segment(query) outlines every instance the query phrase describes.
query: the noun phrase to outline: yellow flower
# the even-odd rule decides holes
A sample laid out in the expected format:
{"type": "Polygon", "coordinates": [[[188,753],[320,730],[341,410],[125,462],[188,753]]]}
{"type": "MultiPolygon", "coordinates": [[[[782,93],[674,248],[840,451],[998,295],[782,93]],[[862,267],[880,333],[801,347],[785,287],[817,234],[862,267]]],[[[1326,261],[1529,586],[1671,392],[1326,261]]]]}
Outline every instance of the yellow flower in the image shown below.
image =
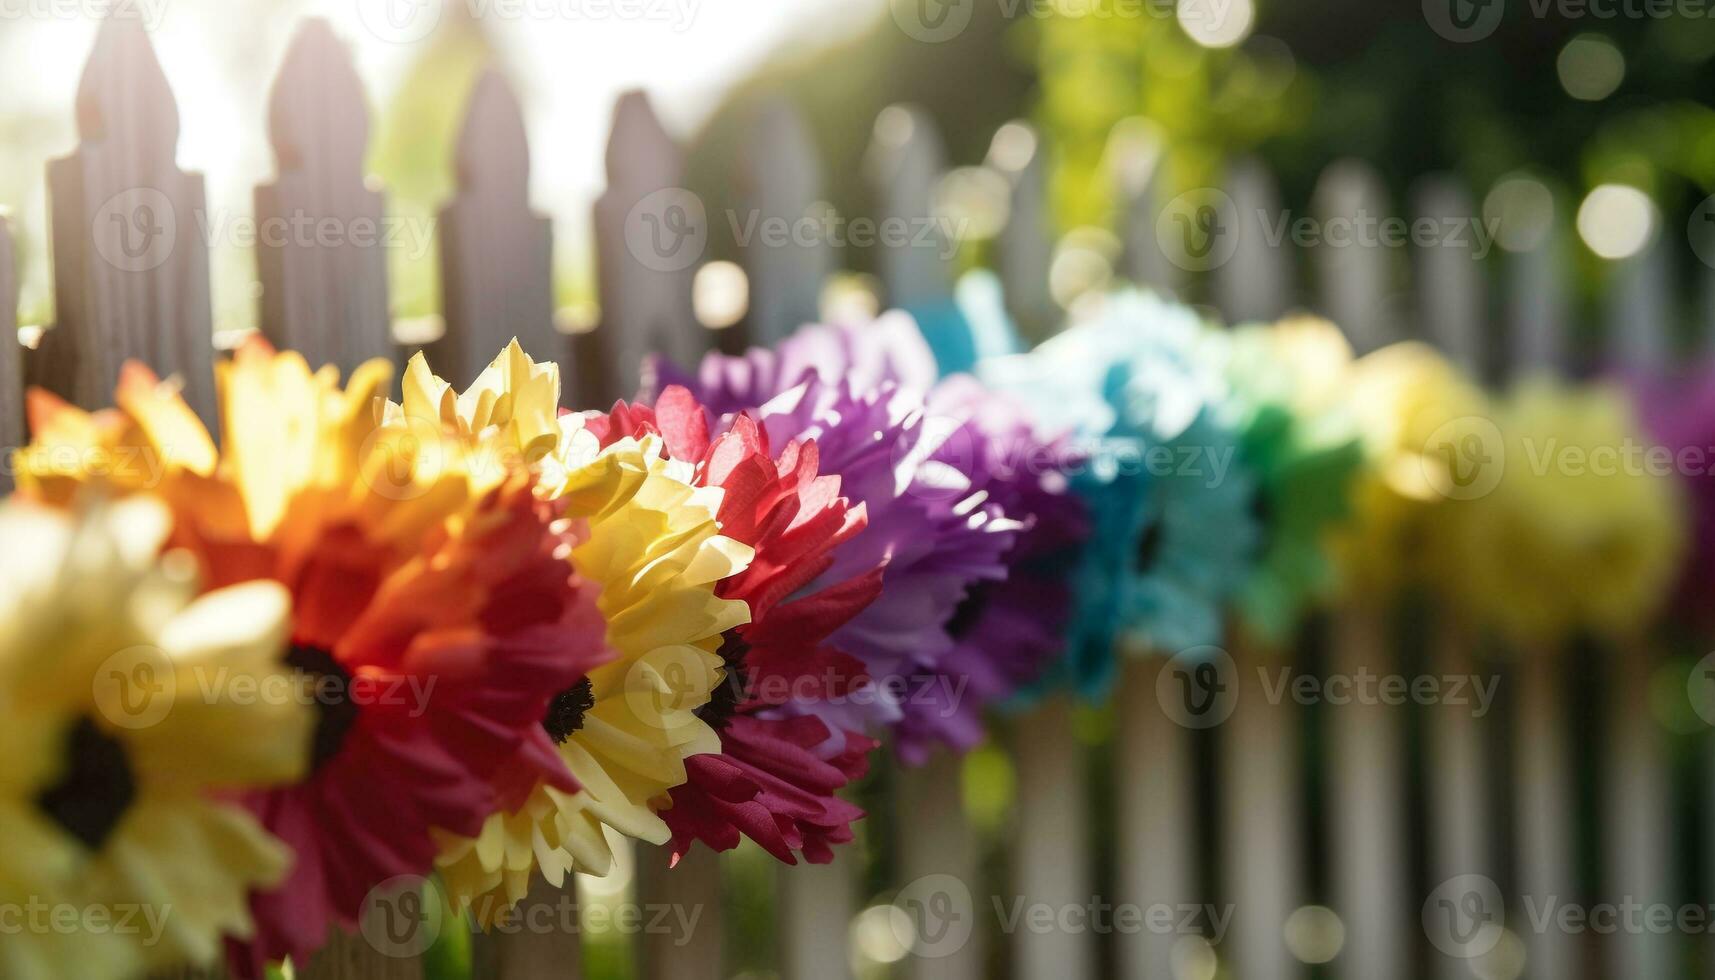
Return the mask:
{"type": "Polygon", "coordinates": [[[685,757],[719,750],[719,736],[695,714],[725,677],[719,650],[725,632],[749,621],[744,603],[716,598],[715,585],[749,565],[751,549],[721,535],[714,517],[721,500],[719,488],[694,488],[692,466],[668,458],[659,439],[622,439],[604,448],[576,415],[558,417],[559,380],[556,366],[532,363],[514,341],[463,395],[456,395],[418,358],[407,368],[404,403],[391,411],[413,420],[432,418],[476,444],[479,458],[505,458],[521,454],[538,462],[543,493],[568,505],[568,517],[585,524],[584,538],[570,556],[577,573],[600,588],[599,604],[616,659],[591,672],[587,684],[565,693],[550,712],[549,727],[581,789],[570,794],[540,785],[521,810],[492,817],[477,839],[445,837],[440,869],[451,893],[488,924],[524,895],[533,867],[558,887],[568,871],[605,875],[613,863],[604,828],[654,843],[664,843],[670,835],[656,811],[670,803],[668,791],[686,781],[685,757]]]}
{"type": "Polygon", "coordinates": [[[1611,637],[1641,628],[1670,590],[1686,537],[1680,489],[1645,435],[1624,392],[1614,385],[1575,388],[1547,379],[1533,379],[1518,386],[1496,409],[1491,466],[1472,489],[1481,492],[1453,503],[1461,513],[1448,525],[1460,565],[1445,581],[1455,601],[1481,621],[1493,624],[1514,640],[1528,644],[1552,641],[1582,629],[1611,637]]]}
{"type": "Polygon", "coordinates": [[[70,932],[27,924],[0,944],[0,974],[9,977],[124,976],[185,962],[211,964],[220,952],[222,935],[251,936],[249,892],[279,883],[291,855],[237,804],[220,802],[215,795],[283,784],[303,775],[313,714],[294,697],[257,697],[259,691],[288,689],[280,658],[286,641],[289,597],[277,583],[252,583],[196,595],[192,562],[178,552],[160,553],[171,519],[159,501],[139,495],[118,503],[69,512],[16,500],[0,507],[0,641],[0,739],[7,747],[0,774],[0,904],[22,910],[45,903],[42,924],[73,909],[93,925],[70,932]]]}
{"type": "Polygon", "coordinates": [[[1440,581],[1457,572],[1448,546],[1450,525],[1464,515],[1453,503],[1483,493],[1483,483],[1493,479],[1487,463],[1495,442],[1487,397],[1449,362],[1427,345],[1411,342],[1392,345],[1358,360],[1349,377],[1348,408],[1364,442],[1366,464],[1353,488],[1353,517],[1335,537],[1334,550],[1344,569],[1343,581],[1362,599],[1379,600],[1395,596],[1402,588],[1440,581]]]}

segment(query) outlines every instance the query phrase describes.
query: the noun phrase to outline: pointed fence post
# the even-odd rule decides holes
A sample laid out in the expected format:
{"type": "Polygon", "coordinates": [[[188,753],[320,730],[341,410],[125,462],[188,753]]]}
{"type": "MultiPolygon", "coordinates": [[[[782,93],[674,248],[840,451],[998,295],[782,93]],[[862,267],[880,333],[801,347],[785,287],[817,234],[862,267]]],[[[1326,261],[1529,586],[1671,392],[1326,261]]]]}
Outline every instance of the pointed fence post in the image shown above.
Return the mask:
{"type": "MultiPolygon", "coordinates": [[[[1431,886],[1469,874],[1493,878],[1496,872],[1487,834],[1493,818],[1489,788],[1488,724],[1473,715],[1470,703],[1437,702],[1424,707],[1431,886]]],[[[1433,221],[1440,232],[1433,244],[1417,249],[1418,306],[1425,336],[1470,377],[1479,380],[1487,376],[1484,337],[1488,322],[1483,271],[1469,236],[1450,233],[1477,220],[1477,212],[1466,188],[1450,175],[1425,179],[1416,189],[1413,208],[1419,219],[1433,221]]],[[[1431,673],[1441,677],[1475,677],[1477,633],[1467,624],[1439,609],[1429,629],[1431,673]]],[[[1470,961],[1435,951],[1430,954],[1436,977],[1461,980],[1470,976],[1470,961]]]]}
{"type": "Polygon", "coordinates": [[[184,380],[186,400],[208,422],[214,419],[213,353],[205,195],[202,176],[181,172],[174,161],[180,124],[172,94],[140,20],[119,12],[102,21],[75,100],[80,138],[76,151],[48,165],[57,323],[30,362],[32,380],[84,407],[110,405],[121,365],[131,358],[144,360],[163,375],[176,374],[184,380]]]}
{"type": "Polygon", "coordinates": [[[747,211],[736,224],[757,229],[741,249],[741,259],[749,280],[748,341],[754,345],[774,345],[802,325],[815,322],[819,314],[821,289],[837,263],[834,247],[823,230],[806,242],[794,233],[784,243],[764,241],[763,228],[783,221],[793,230],[832,215],[832,208],[821,196],[823,188],[822,165],[801,115],[788,99],[778,97],[769,101],[759,113],[753,138],[747,142],[741,170],[747,211]]]}
{"type": "MultiPolygon", "coordinates": [[[[1540,909],[1577,893],[1575,818],[1577,804],[1568,724],[1566,652],[1556,643],[1519,651],[1518,684],[1512,737],[1517,796],[1515,830],[1518,889],[1521,899],[1540,909]]],[[[1561,372],[1566,368],[1570,307],[1566,260],[1559,219],[1551,214],[1546,230],[1532,247],[1511,257],[1507,302],[1511,324],[1508,377],[1561,372]]],[[[1525,954],[1525,980],[1564,980],[1582,975],[1586,952],[1578,936],[1553,928],[1524,931],[1525,954]]]]}
{"type": "Polygon", "coordinates": [[[1008,312],[1028,343],[1043,339],[1054,328],[1057,317],[1056,305],[1050,291],[1049,274],[1053,256],[1053,235],[1047,197],[1047,180],[1042,141],[1036,130],[1026,122],[1014,121],[1001,126],[993,138],[987,155],[987,164],[1006,178],[1011,186],[1009,219],[995,240],[997,271],[1006,288],[1005,295],[1008,312]]]}
{"type": "Polygon", "coordinates": [[[513,337],[536,359],[560,364],[563,378],[571,374],[571,343],[553,324],[552,233],[550,220],[532,209],[528,195],[530,168],[529,149],[522,111],[514,91],[501,74],[490,69],[479,78],[473,90],[455,152],[457,195],[440,211],[441,265],[445,332],[425,353],[439,374],[463,383],[478,374],[513,337]]]}
{"type": "Polygon", "coordinates": [[[0,455],[0,494],[10,493],[13,488],[12,451],[27,445],[23,417],[23,350],[18,340],[17,321],[18,287],[15,253],[8,221],[0,215],[0,455]]]}
{"type": "Polygon", "coordinates": [[[1246,159],[1234,164],[1226,179],[1226,191],[1236,215],[1236,227],[1227,233],[1238,236],[1231,257],[1214,270],[1215,299],[1229,323],[1272,320],[1284,314],[1293,304],[1293,263],[1289,242],[1269,243],[1268,232],[1284,214],[1276,182],[1258,160],[1246,159]]]}
{"type": "MultiPolygon", "coordinates": [[[[911,227],[933,218],[933,193],[945,169],[945,152],[941,138],[925,111],[915,106],[897,105],[884,109],[877,117],[866,166],[877,205],[876,222],[911,227]]],[[[942,249],[907,243],[879,244],[876,265],[886,293],[885,304],[894,308],[942,301],[952,294],[952,268],[942,249]]]]}
{"type": "MultiPolygon", "coordinates": [[[[1345,927],[1346,943],[1335,963],[1336,976],[1352,980],[1409,975],[1410,928],[1417,920],[1418,904],[1410,899],[1405,816],[1404,717],[1386,704],[1329,705],[1331,768],[1329,775],[1333,904],[1345,927]]],[[[1316,192],[1316,211],[1324,235],[1318,251],[1322,307],[1342,327],[1355,350],[1366,354],[1396,338],[1389,297],[1394,258],[1386,247],[1360,234],[1364,222],[1376,222],[1389,214],[1379,179],[1367,165],[1343,160],[1323,173],[1316,192]]],[[[1330,670],[1339,677],[1397,674],[1398,659],[1390,617],[1385,610],[1348,608],[1337,617],[1331,639],[1330,670]]]]}
{"type": "MultiPolygon", "coordinates": [[[[1652,708],[1651,687],[1656,672],[1666,658],[1648,631],[1616,642],[1606,651],[1608,734],[1603,740],[1604,902],[1636,901],[1647,907],[1674,907],[1677,893],[1676,870],[1682,857],[1676,853],[1668,745],[1652,708]]],[[[1666,250],[1660,232],[1641,252],[1617,264],[1610,290],[1606,341],[1610,367],[1658,375],[1676,356],[1670,319],[1674,295],[1666,250]]],[[[1670,976],[1685,959],[1678,933],[1635,929],[1617,932],[1608,939],[1606,969],[1611,976],[1670,976]]]]}
{"type": "Polygon", "coordinates": [[[255,188],[261,331],[277,348],[298,350],[313,367],[333,363],[346,375],[369,358],[394,359],[388,302],[386,248],[393,245],[385,220],[382,195],[365,184],[364,160],[369,140],[369,122],[363,89],[347,50],[324,19],[306,19],[290,45],[272,90],[268,129],[278,168],[275,181],[255,188]]]}
{"type": "Polygon", "coordinates": [[[708,239],[708,218],[703,202],[681,186],[684,178],[684,152],[665,131],[642,91],[629,91],[616,102],[606,159],[608,187],[593,206],[601,309],[600,327],[580,339],[580,348],[595,344],[600,356],[578,355],[577,404],[603,405],[636,395],[641,362],[647,353],[661,353],[684,365],[696,364],[711,342],[693,316],[692,283],[696,265],[703,259],[708,239]]]}

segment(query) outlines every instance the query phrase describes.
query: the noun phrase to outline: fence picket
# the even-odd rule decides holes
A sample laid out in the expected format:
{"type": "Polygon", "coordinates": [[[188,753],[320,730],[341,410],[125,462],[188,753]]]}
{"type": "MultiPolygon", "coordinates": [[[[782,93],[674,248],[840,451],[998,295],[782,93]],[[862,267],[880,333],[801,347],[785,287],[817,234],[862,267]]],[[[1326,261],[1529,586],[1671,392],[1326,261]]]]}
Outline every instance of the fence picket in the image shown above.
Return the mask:
{"type": "MultiPolygon", "coordinates": [[[[933,194],[945,168],[945,153],[941,139],[928,115],[916,106],[896,105],[884,109],[877,117],[865,167],[877,202],[876,222],[890,224],[920,222],[933,216],[933,194]]],[[[952,269],[941,248],[893,246],[881,243],[876,265],[885,290],[887,306],[904,307],[926,302],[939,302],[951,295],[952,269]]]]}
{"type": "Polygon", "coordinates": [[[684,152],[659,122],[645,94],[634,89],[621,96],[615,106],[606,159],[608,186],[593,207],[601,317],[600,326],[579,347],[593,345],[599,356],[577,355],[579,404],[607,405],[617,398],[631,398],[638,389],[639,369],[646,353],[659,352],[682,364],[695,364],[711,343],[693,316],[692,285],[695,267],[706,248],[708,229],[704,205],[683,188],[684,152]]]}
{"type": "MultiPolygon", "coordinates": [[[[1140,908],[1179,908],[1198,901],[1195,864],[1202,824],[1195,815],[1191,733],[1163,710],[1157,699],[1158,673],[1168,669],[1165,658],[1140,659],[1126,665],[1117,697],[1114,775],[1118,864],[1115,903],[1131,903],[1140,908]]],[[[1174,948],[1181,935],[1144,930],[1117,937],[1121,975],[1129,977],[1173,977],[1174,948]]]]}
{"type": "MultiPolygon", "coordinates": [[[[899,837],[900,884],[903,888],[929,875],[949,875],[964,883],[974,898],[979,892],[980,847],[963,811],[963,758],[948,750],[939,750],[920,768],[901,774],[897,804],[900,824],[913,829],[899,837]]],[[[906,975],[913,980],[977,980],[985,975],[986,942],[980,926],[982,905],[980,897],[974,910],[980,923],[963,946],[950,954],[936,948],[934,956],[907,956],[906,975]]],[[[944,912],[938,908],[907,909],[908,914],[920,912],[930,924],[947,921],[944,912]]]]}
{"type": "MultiPolygon", "coordinates": [[[[471,959],[471,977],[477,980],[537,980],[550,976],[557,980],[579,980],[583,975],[581,936],[577,933],[560,929],[545,929],[484,932],[477,928],[472,934],[471,959]]],[[[520,924],[543,920],[535,910],[547,909],[546,921],[557,924],[562,920],[559,910],[567,899],[577,901],[576,878],[569,875],[562,892],[537,873],[526,896],[518,904],[511,920],[520,924]]]]}
{"type": "Polygon", "coordinates": [[[0,455],[0,494],[9,493],[13,488],[12,467],[9,461],[12,449],[25,445],[22,386],[23,380],[23,350],[18,341],[17,321],[18,285],[15,254],[8,221],[0,214],[0,455]]]}
{"type": "Polygon", "coordinates": [[[1005,298],[1009,315],[1029,343],[1044,338],[1057,321],[1056,306],[1049,288],[1049,271],[1052,260],[1053,244],[1042,142],[1038,133],[1029,124],[1015,120],[998,128],[987,154],[987,164],[1006,178],[1010,185],[1009,219],[995,241],[996,270],[1005,286],[1005,298]]]}
{"type": "Polygon", "coordinates": [[[721,855],[696,844],[675,867],[669,865],[669,848],[641,844],[636,848],[638,905],[656,915],[653,910],[672,907],[675,920],[694,924],[687,935],[673,935],[658,929],[643,929],[639,935],[640,975],[647,980],[716,980],[726,975],[721,855]]]}
{"type": "Polygon", "coordinates": [[[1165,136],[1154,123],[1140,118],[1124,120],[1115,127],[1106,149],[1107,168],[1119,202],[1118,210],[1122,249],[1117,271],[1128,282],[1153,289],[1166,296],[1177,297],[1183,288],[1184,271],[1168,259],[1157,235],[1157,223],[1162,211],[1167,184],[1165,136]]]}
{"type": "Polygon", "coordinates": [[[80,139],[75,152],[48,165],[57,321],[30,362],[31,380],[84,407],[110,404],[122,362],[133,357],[183,379],[187,401],[207,422],[213,420],[212,323],[203,177],[178,170],[175,158],[180,123],[173,96],[140,20],[120,10],[102,21],[75,100],[80,139]]]}
{"type": "MultiPolygon", "coordinates": [[[[1674,906],[1674,868],[1678,867],[1668,781],[1668,748],[1651,706],[1651,680],[1666,658],[1658,642],[1645,633],[1616,642],[1607,651],[1606,707],[1610,724],[1603,762],[1604,898],[1609,901],[1638,901],[1647,906],[1674,906]]],[[[1610,293],[1610,313],[1606,338],[1610,366],[1655,373],[1665,367],[1672,350],[1669,310],[1672,291],[1666,255],[1659,237],[1641,252],[1617,265],[1610,293]]],[[[1642,930],[1621,930],[1609,938],[1607,968],[1611,976],[1669,976],[1682,957],[1677,934],[1642,930]]]]}
{"type": "Polygon", "coordinates": [[[535,358],[560,364],[564,378],[572,376],[571,343],[553,324],[552,232],[550,219],[532,210],[528,195],[530,170],[529,147],[521,108],[513,90],[502,75],[490,69],[479,78],[473,90],[455,152],[458,193],[440,212],[440,245],[445,333],[427,349],[427,356],[442,376],[468,380],[481,371],[505,342],[514,337],[535,358]]]}
{"type": "MultiPolygon", "coordinates": [[[[1027,906],[1042,905],[1055,910],[1083,907],[1095,895],[1090,856],[1088,777],[1084,765],[1084,753],[1074,731],[1071,696],[1062,694],[1049,697],[1037,709],[1019,718],[1015,729],[1016,801],[1013,851],[1014,895],[1027,906]]],[[[1013,974],[1022,977],[1056,977],[1062,980],[1089,980],[1096,975],[1095,950],[1090,936],[1076,930],[1051,929],[1040,933],[1022,927],[1011,935],[1013,974]]]]}
{"type": "Polygon", "coordinates": [[[323,19],[305,19],[289,48],[274,84],[269,109],[269,133],[278,168],[274,183],[257,186],[253,197],[259,231],[255,256],[261,285],[260,322],[263,334],[278,347],[298,350],[312,365],[335,364],[346,374],[370,358],[394,359],[389,319],[383,197],[364,183],[364,159],[370,135],[364,92],[346,48],[323,19]]]}
{"type": "MultiPolygon", "coordinates": [[[[1402,725],[1399,713],[1386,705],[1352,703],[1328,711],[1331,734],[1331,840],[1339,842],[1331,854],[1334,909],[1345,922],[1346,944],[1335,965],[1339,977],[1359,978],[1404,976],[1409,972],[1407,928],[1417,903],[1410,902],[1406,855],[1402,725]]],[[[1316,211],[1324,226],[1324,242],[1317,250],[1322,306],[1345,331],[1355,350],[1363,354],[1390,343],[1396,336],[1389,295],[1393,257],[1381,243],[1336,237],[1337,222],[1351,222],[1351,229],[1388,213],[1379,177],[1365,164],[1343,160],[1323,173],[1316,191],[1316,211]]],[[[1389,675],[1397,672],[1397,657],[1390,617],[1385,611],[1348,608],[1339,613],[1331,639],[1330,668],[1335,676],[1389,675]]]]}
{"type": "MultiPolygon", "coordinates": [[[[1549,644],[1539,648],[1519,651],[1518,688],[1513,735],[1518,890],[1522,899],[1541,908],[1562,896],[1576,894],[1575,792],[1567,723],[1566,654],[1558,645],[1549,644]]],[[[1513,257],[1507,289],[1512,333],[1509,346],[1511,376],[1559,372],[1566,369],[1570,306],[1559,221],[1553,215],[1535,246],[1513,257]]],[[[1582,975],[1583,952],[1575,936],[1561,929],[1527,930],[1524,976],[1529,980],[1564,980],[1582,975]]]]}
{"type": "Polygon", "coordinates": [[[1216,302],[1229,323],[1268,320],[1282,315],[1293,303],[1293,268],[1288,244],[1268,242],[1269,229],[1283,212],[1275,180],[1257,160],[1247,159],[1234,164],[1227,177],[1226,193],[1232,202],[1237,220],[1234,228],[1218,232],[1238,237],[1231,257],[1213,271],[1216,302]]]}
{"type": "MultiPolygon", "coordinates": [[[[796,223],[832,208],[822,197],[822,166],[801,115],[787,98],[776,98],[761,110],[752,139],[747,142],[742,171],[748,211],[739,224],[754,219],[758,229],[770,221],[796,223]]],[[[784,246],[770,245],[755,235],[741,251],[750,286],[748,339],[751,344],[773,345],[802,325],[814,322],[819,314],[821,289],[837,262],[833,245],[821,234],[806,244],[795,237],[784,246]]]]}

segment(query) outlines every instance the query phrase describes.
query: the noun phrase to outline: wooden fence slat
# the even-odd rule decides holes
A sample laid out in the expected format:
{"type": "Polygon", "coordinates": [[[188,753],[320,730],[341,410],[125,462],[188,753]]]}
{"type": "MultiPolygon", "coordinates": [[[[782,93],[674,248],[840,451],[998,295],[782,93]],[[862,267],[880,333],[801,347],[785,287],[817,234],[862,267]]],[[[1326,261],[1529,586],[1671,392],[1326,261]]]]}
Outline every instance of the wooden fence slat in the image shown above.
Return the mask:
{"type": "MultiPolygon", "coordinates": [[[[1058,916],[1064,909],[1085,907],[1095,894],[1090,857],[1088,778],[1084,766],[1084,753],[1073,730],[1073,706],[1069,695],[1050,696],[1040,707],[1017,720],[1014,749],[1017,771],[1013,857],[1014,899],[1022,899],[1026,908],[1043,904],[1058,916]]],[[[1014,975],[1022,977],[1055,977],[1064,980],[1089,980],[1096,975],[1094,939],[1088,933],[1053,928],[1039,934],[1021,926],[1011,937],[1014,975]]]]}
{"type": "Polygon", "coordinates": [[[1377,239],[1374,224],[1390,214],[1381,179],[1367,163],[1345,159],[1329,166],[1320,178],[1315,194],[1315,213],[1321,228],[1321,242],[1315,249],[1323,310],[1344,329],[1358,354],[1367,353],[1398,339],[1391,294],[1395,271],[1392,250],[1377,239]]]}
{"type": "Polygon", "coordinates": [[[6,458],[0,459],[0,494],[9,493],[13,487],[11,451],[24,445],[26,437],[23,414],[23,350],[18,341],[17,321],[18,287],[15,252],[8,221],[0,215],[0,453],[6,458]]]}
{"type": "Polygon", "coordinates": [[[121,364],[131,357],[145,361],[162,373],[182,376],[188,402],[208,422],[213,420],[212,327],[204,185],[201,176],[180,171],[174,161],[180,124],[174,98],[139,19],[120,11],[102,21],[75,100],[80,140],[75,152],[48,165],[57,321],[30,362],[31,380],[86,408],[110,404],[121,364]]]}
{"type": "Polygon", "coordinates": [[[1226,192],[1233,205],[1236,225],[1219,233],[1238,237],[1231,257],[1213,272],[1216,300],[1228,322],[1267,321],[1282,315],[1292,304],[1293,265],[1289,242],[1269,243],[1270,230],[1284,214],[1275,180],[1257,160],[1247,159],[1234,164],[1226,179],[1226,192]]]}
{"type": "Polygon", "coordinates": [[[377,951],[373,945],[360,936],[334,929],[326,944],[309,958],[308,962],[297,966],[296,976],[311,980],[423,980],[422,962],[416,957],[388,957],[377,951]]]}
{"type": "Polygon", "coordinates": [[[669,849],[639,842],[636,848],[637,866],[637,899],[644,911],[644,924],[661,914],[658,910],[674,907],[671,921],[696,923],[689,936],[647,927],[639,932],[640,975],[646,980],[717,980],[726,976],[722,873],[722,856],[701,845],[694,846],[676,866],[669,866],[669,849]]]}
{"type": "Polygon", "coordinates": [[[364,161],[369,139],[369,122],[363,89],[347,49],[324,19],[305,19],[289,47],[273,86],[269,109],[269,135],[278,171],[274,183],[257,186],[254,193],[257,267],[262,290],[259,307],[261,331],[277,348],[298,350],[314,366],[333,363],[346,375],[369,358],[394,358],[388,301],[385,216],[383,196],[365,183],[364,161]]]}
{"type": "MultiPolygon", "coordinates": [[[[747,142],[741,173],[748,213],[741,217],[740,226],[753,219],[759,229],[769,222],[801,223],[815,215],[818,209],[832,209],[822,198],[822,166],[803,119],[791,102],[783,97],[772,100],[760,110],[753,138],[747,142]]],[[[833,244],[820,233],[806,241],[795,236],[783,247],[766,243],[758,233],[740,251],[750,284],[748,341],[758,345],[773,345],[802,325],[815,322],[819,315],[821,291],[837,260],[833,244]]]]}
{"type": "MultiPolygon", "coordinates": [[[[962,916],[975,916],[980,927],[986,902],[982,892],[981,857],[978,842],[963,814],[963,758],[942,747],[920,767],[899,771],[897,803],[898,825],[913,828],[898,838],[902,888],[931,875],[950,876],[964,885],[973,897],[973,907],[953,913],[962,916]]],[[[906,956],[906,975],[913,980],[978,980],[985,976],[986,947],[982,930],[978,926],[961,948],[950,951],[933,946],[933,937],[925,937],[931,945],[926,956],[906,956]]],[[[924,915],[947,916],[939,907],[921,910],[924,915]]]]}
{"type": "Polygon", "coordinates": [[[1566,271],[1568,260],[1558,215],[1553,215],[1537,246],[1514,256],[1509,265],[1509,282],[1507,292],[1507,321],[1511,327],[1508,348],[1508,361],[1513,374],[1564,371],[1569,365],[1569,345],[1571,317],[1571,298],[1566,271]]]}
{"type": "MultiPolygon", "coordinates": [[[[1651,682],[1664,657],[1659,644],[1647,633],[1628,642],[1615,642],[1607,652],[1608,682],[1605,687],[1609,725],[1603,762],[1604,901],[1632,901],[1672,908],[1676,866],[1667,747],[1664,734],[1651,709],[1651,682]]],[[[1638,254],[1620,263],[1610,290],[1606,341],[1611,366],[1655,374],[1666,367],[1672,347],[1669,317],[1674,293],[1660,234],[1638,254]]],[[[1678,934],[1625,929],[1609,938],[1607,969],[1612,976],[1669,976],[1683,957],[1678,934]]]]}
{"type": "Polygon", "coordinates": [[[853,844],[836,850],[834,862],[821,865],[802,863],[796,866],[781,865],[776,871],[776,911],[779,976],[805,980],[850,980],[854,973],[848,953],[848,939],[857,904],[856,884],[863,851],[853,844]]]}
{"type": "Polygon", "coordinates": [[[469,380],[481,371],[509,339],[515,338],[535,359],[560,363],[563,377],[571,377],[570,342],[553,324],[552,221],[532,209],[528,192],[530,172],[529,146],[522,111],[514,91],[502,75],[490,69],[479,78],[473,90],[455,152],[458,193],[440,212],[440,245],[445,333],[426,352],[441,376],[469,380]]]}
{"type": "Polygon", "coordinates": [[[1167,184],[1165,136],[1153,122],[1139,118],[1123,120],[1115,127],[1106,150],[1107,168],[1117,196],[1122,248],[1118,269],[1120,276],[1130,283],[1148,287],[1166,296],[1177,297],[1183,288],[1184,271],[1168,259],[1157,235],[1157,222],[1162,211],[1167,184]]]}
{"type": "MultiPolygon", "coordinates": [[[[945,152],[941,138],[927,114],[916,106],[896,105],[883,110],[877,117],[866,166],[877,207],[877,222],[917,224],[933,216],[933,193],[945,169],[945,152]]],[[[951,295],[952,269],[940,248],[881,243],[876,264],[887,295],[886,304],[897,307],[942,301],[951,295]]]]}
{"type": "Polygon", "coordinates": [[[1413,209],[1419,218],[1431,220],[1447,233],[1434,245],[1416,249],[1419,316],[1426,337],[1474,379],[1488,377],[1484,332],[1488,321],[1486,293],[1480,257],[1475,254],[1475,240],[1471,234],[1453,234],[1481,217],[1468,192],[1455,177],[1443,175],[1425,179],[1416,189],[1413,209]]]}
{"type": "Polygon", "coordinates": [[[987,157],[987,164],[1007,178],[1011,189],[1008,221],[999,233],[995,244],[997,273],[1006,285],[1005,296],[1008,312],[1028,343],[1042,339],[1053,329],[1057,318],[1056,305],[1050,291],[1049,274],[1054,246],[1047,194],[1047,179],[1041,137],[1031,125],[1015,120],[1004,125],[995,133],[987,157]]]}
{"type": "MultiPolygon", "coordinates": [[[[1157,699],[1157,677],[1167,664],[1165,656],[1127,663],[1116,698],[1116,731],[1114,773],[1118,864],[1115,903],[1132,903],[1141,908],[1180,907],[1198,900],[1196,862],[1202,830],[1193,805],[1193,767],[1190,732],[1164,710],[1157,699]]],[[[1117,936],[1120,975],[1130,977],[1172,977],[1174,948],[1182,935],[1143,930],[1117,936]]]]}
{"type": "Polygon", "coordinates": [[[692,286],[695,268],[707,247],[708,218],[702,202],[683,188],[684,153],[658,120],[645,94],[633,89],[616,102],[606,158],[607,188],[593,206],[601,316],[600,326],[579,346],[593,346],[600,356],[577,358],[577,404],[607,405],[617,398],[632,398],[638,390],[639,367],[646,353],[659,352],[682,364],[694,364],[710,346],[710,339],[693,317],[692,286]]]}
{"type": "MultiPolygon", "coordinates": [[[[579,980],[583,974],[581,935],[558,927],[532,935],[521,930],[511,933],[475,930],[472,935],[472,977],[478,980],[539,980],[548,976],[558,980],[579,980]]],[[[569,875],[563,892],[538,874],[532,880],[529,892],[514,912],[515,921],[530,922],[535,908],[543,907],[555,910],[546,920],[561,924],[562,918],[558,911],[566,900],[577,901],[576,878],[569,875]]]]}

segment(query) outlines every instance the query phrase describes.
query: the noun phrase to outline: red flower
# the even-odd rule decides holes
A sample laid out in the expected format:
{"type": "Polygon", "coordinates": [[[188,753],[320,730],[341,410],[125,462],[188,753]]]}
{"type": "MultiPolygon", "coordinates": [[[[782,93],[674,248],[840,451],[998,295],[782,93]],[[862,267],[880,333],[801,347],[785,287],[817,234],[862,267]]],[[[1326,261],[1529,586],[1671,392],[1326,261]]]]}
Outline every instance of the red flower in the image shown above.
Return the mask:
{"type": "Polygon", "coordinates": [[[728,659],[729,681],[703,710],[703,717],[721,733],[722,753],[690,757],[687,782],[672,791],[673,806],[661,814],[672,831],[675,863],[697,839],[718,852],[736,846],[742,833],[785,863],[796,863],[795,851],[815,864],[830,861],[833,845],[852,840],[851,823],[863,816],[861,809],[839,798],[836,793],[867,770],[867,755],[877,743],[853,731],[836,731],[816,717],[763,718],[768,709],[785,703],[841,696],[866,680],[861,663],[827,645],[827,637],[872,602],[881,589],[882,568],[804,596],[798,593],[833,564],[832,551],[866,526],[864,508],[841,497],[838,477],[818,475],[818,449],[813,441],[791,443],[775,458],[762,429],[748,416],[739,415],[728,432],[711,439],[708,414],[683,387],[669,387],[652,406],[618,403],[609,414],[593,416],[586,425],[605,445],[623,437],[659,433],[672,457],[696,464],[696,483],[725,490],[718,517],[723,534],[755,549],[755,558],[745,571],[719,584],[717,595],[746,601],[752,621],[729,635],[721,653],[728,659]]]}

